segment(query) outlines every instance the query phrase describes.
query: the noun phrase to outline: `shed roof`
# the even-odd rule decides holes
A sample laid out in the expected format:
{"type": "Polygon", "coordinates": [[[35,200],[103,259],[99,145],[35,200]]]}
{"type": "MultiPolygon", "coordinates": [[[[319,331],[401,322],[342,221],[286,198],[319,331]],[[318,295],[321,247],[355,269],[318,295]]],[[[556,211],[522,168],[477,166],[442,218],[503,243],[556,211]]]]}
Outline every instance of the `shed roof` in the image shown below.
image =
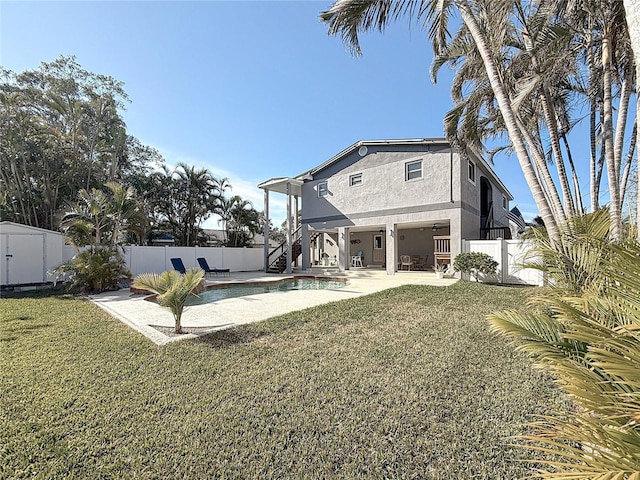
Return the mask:
{"type": "Polygon", "coordinates": [[[56,231],[32,226],[9,221],[0,221],[0,233],[11,233],[15,234],[17,233],[46,234],[50,234],[64,236],[61,232],[56,231]]]}

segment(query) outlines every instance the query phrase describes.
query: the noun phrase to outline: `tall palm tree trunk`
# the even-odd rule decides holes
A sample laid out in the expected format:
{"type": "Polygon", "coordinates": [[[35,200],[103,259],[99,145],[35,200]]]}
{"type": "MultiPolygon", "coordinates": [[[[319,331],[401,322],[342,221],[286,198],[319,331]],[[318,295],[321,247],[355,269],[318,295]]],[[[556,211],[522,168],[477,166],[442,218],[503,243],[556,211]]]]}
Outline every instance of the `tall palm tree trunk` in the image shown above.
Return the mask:
{"type": "Polygon", "coordinates": [[[536,175],[522,135],[517,125],[516,118],[512,108],[510,100],[506,92],[487,42],[475,18],[468,2],[464,1],[455,1],[462,18],[475,42],[484,64],[490,84],[493,90],[510,139],[527,183],[529,187],[551,239],[559,238],[558,225],[536,175]]]}
{"type": "MultiPolygon", "coordinates": [[[[636,79],[640,79],[640,3],[636,0],[623,0],[626,18],[632,49],[634,54],[636,74],[636,79]]],[[[640,188],[637,189],[636,210],[636,221],[640,223],[640,188]]],[[[640,97],[637,97],[636,104],[636,112],[640,107],[640,97]]],[[[638,240],[640,240],[640,228],[636,228],[637,236],[638,240]]],[[[640,133],[636,128],[636,143],[639,141],[638,136],[640,133]]]]}
{"type": "Polygon", "coordinates": [[[609,189],[609,207],[611,222],[611,236],[618,241],[621,237],[622,224],[621,219],[621,209],[619,193],[620,184],[617,174],[614,150],[613,125],[612,89],[611,66],[611,46],[610,39],[606,31],[602,39],[602,50],[603,84],[604,91],[603,100],[603,132],[604,146],[606,158],[608,183],[609,189]]]}
{"type": "MultiPolygon", "coordinates": [[[[547,201],[552,211],[557,223],[564,223],[566,219],[561,201],[559,195],[543,154],[536,148],[531,148],[530,155],[540,177],[541,186],[547,197],[547,201]]],[[[520,131],[525,141],[530,145],[535,145],[534,139],[519,117],[516,117],[520,131]]]]}

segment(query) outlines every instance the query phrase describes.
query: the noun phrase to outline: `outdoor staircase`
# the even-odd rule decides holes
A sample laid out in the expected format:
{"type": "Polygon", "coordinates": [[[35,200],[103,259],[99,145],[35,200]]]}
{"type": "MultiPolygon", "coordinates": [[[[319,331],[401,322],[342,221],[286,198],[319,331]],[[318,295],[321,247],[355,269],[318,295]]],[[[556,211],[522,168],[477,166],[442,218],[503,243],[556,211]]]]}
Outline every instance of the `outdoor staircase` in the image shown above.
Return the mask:
{"type": "MultiPolygon", "coordinates": [[[[282,273],[286,270],[287,256],[287,242],[285,240],[269,254],[267,272],[270,273],[282,273]]],[[[293,262],[302,253],[301,234],[301,226],[292,235],[292,253],[291,257],[293,262]]],[[[309,243],[313,242],[322,232],[314,231],[309,234],[309,243]]]]}

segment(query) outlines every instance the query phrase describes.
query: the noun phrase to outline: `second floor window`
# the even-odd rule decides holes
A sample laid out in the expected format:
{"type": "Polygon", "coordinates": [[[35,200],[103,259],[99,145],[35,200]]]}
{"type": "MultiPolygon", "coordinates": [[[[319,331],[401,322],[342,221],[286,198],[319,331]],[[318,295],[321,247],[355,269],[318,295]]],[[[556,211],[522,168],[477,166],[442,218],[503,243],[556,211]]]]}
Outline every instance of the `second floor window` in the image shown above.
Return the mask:
{"type": "Polygon", "coordinates": [[[475,182],[476,172],[475,174],[476,168],[475,163],[473,163],[470,159],[468,162],[468,177],[469,181],[475,184],[475,182]]]}
{"type": "Polygon", "coordinates": [[[318,197],[323,197],[328,195],[328,186],[327,182],[319,182],[317,186],[318,197]]]}
{"type": "Polygon", "coordinates": [[[410,162],[405,164],[405,181],[407,181],[422,178],[422,160],[418,161],[410,162]]]}

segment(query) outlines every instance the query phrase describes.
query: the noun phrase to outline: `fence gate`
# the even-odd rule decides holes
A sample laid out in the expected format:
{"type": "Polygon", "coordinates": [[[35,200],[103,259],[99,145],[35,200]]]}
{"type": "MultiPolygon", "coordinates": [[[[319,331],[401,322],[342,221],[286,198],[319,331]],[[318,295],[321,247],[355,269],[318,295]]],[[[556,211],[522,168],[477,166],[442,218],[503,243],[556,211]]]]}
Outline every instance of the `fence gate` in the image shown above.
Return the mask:
{"type": "Polygon", "coordinates": [[[40,283],[46,281],[45,262],[45,242],[43,234],[0,234],[0,250],[2,257],[2,264],[0,267],[0,285],[15,285],[36,283],[40,283]]]}

